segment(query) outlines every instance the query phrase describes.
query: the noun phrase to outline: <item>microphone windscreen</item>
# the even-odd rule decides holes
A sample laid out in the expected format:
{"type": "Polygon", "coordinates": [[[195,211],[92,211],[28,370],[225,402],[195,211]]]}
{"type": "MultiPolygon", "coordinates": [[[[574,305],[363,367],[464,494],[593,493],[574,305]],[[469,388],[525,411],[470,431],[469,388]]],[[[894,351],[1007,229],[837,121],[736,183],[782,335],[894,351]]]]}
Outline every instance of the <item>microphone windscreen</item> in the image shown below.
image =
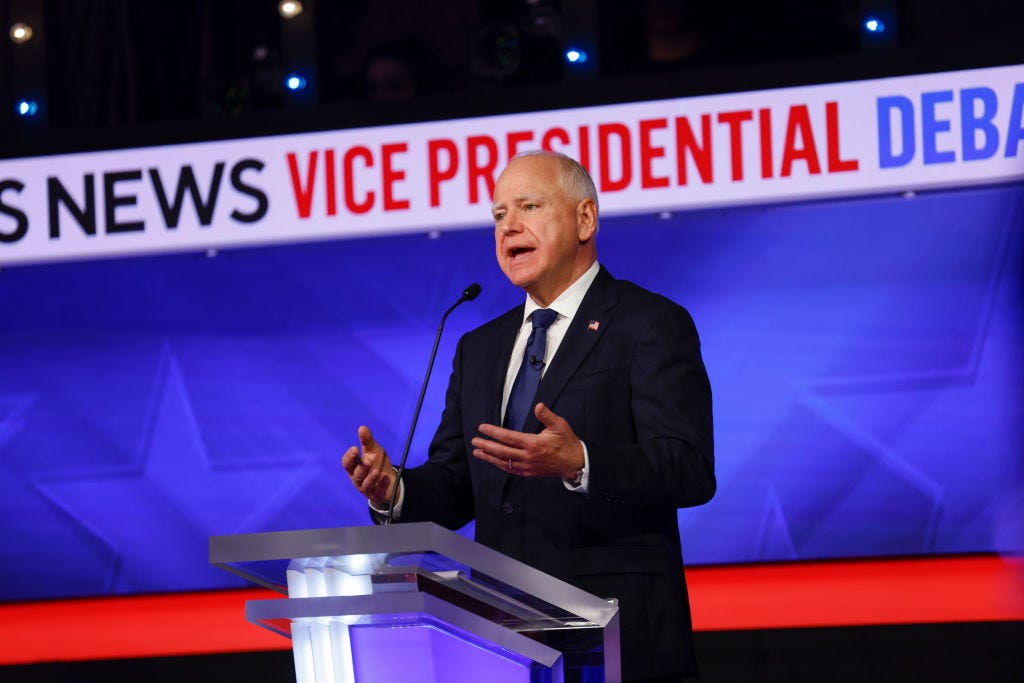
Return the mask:
{"type": "Polygon", "coordinates": [[[481,292],[482,288],[478,283],[473,283],[464,290],[461,298],[465,301],[471,301],[475,299],[481,292]]]}

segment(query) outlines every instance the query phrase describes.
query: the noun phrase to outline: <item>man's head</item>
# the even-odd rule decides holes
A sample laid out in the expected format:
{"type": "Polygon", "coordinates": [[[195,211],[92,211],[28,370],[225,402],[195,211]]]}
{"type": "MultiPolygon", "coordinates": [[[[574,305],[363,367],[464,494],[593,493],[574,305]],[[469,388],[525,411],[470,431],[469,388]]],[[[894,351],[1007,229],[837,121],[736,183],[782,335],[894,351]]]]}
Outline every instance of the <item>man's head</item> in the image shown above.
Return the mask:
{"type": "Polygon", "coordinates": [[[596,261],[596,236],[598,225],[598,206],[596,189],[590,176],[582,166],[567,156],[549,152],[535,151],[520,154],[512,159],[496,183],[492,208],[495,224],[495,244],[498,263],[511,282],[524,289],[540,306],[547,306],[596,261]]]}

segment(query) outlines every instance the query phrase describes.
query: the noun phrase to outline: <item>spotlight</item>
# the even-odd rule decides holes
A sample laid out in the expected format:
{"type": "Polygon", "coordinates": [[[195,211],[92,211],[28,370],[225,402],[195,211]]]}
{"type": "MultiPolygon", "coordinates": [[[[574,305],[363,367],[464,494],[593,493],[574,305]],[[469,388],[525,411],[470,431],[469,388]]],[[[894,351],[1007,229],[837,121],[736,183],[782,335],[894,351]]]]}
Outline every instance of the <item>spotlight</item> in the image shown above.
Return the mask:
{"type": "Polygon", "coordinates": [[[305,78],[297,74],[292,73],[285,77],[284,86],[291,91],[296,91],[304,89],[308,83],[305,78]]]}
{"type": "Polygon", "coordinates": [[[32,118],[38,111],[38,104],[34,100],[26,99],[20,99],[15,106],[15,110],[18,115],[24,118],[32,118]]]}
{"type": "Polygon", "coordinates": [[[571,64],[581,64],[587,62],[587,53],[581,49],[575,48],[570,48],[565,51],[564,56],[566,61],[571,64]]]}
{"type": "Polygon", "coordinates": [[[304,9],[302,3],[297,0],[282,0],[278,5],[279,14],[286,19],[291,19],[302,13],[304,9]]]}
{"type": "Polygon", "coordinates": [[[28,42],[33,36],[33,30],[31,26],[25,23],[17,22],[11,26],[9,34],[12,41],[17,44],[22,44],[28,42]]]}
{"type": "Polygon", "coordinates": [[[880,19],[872,15],[868,15],[863,22],[863,29],[869,33],[878,34],[884,33],[886,29],[885,23],[880,19]]]}

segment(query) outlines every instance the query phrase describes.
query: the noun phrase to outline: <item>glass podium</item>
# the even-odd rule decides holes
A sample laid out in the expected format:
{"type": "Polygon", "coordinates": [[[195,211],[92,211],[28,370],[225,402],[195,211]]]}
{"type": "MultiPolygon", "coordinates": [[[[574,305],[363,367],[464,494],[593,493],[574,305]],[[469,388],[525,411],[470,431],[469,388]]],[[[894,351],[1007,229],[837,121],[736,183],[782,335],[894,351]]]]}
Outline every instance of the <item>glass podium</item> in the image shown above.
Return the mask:
{"type": "Polygon", "coordinates": [[[430,522],[405,524],[319,529],[210,537],[210,562],[255,583],[285,594],[289,598],[246,602],[246,619],[292,639],[298,683],[395,683],[399,681],[458,683],[561,683],[565,681],[620,683],[618,608],[614,601],[597,597],[430,522]]]}

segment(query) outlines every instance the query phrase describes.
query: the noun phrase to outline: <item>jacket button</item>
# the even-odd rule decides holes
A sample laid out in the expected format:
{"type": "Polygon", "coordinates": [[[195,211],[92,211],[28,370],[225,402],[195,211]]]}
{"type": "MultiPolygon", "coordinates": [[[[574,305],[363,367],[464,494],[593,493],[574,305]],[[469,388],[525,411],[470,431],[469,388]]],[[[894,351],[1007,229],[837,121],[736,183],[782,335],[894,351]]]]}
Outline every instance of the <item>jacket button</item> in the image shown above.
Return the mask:
{"type": "Polygon", "coordinates": [[[510,514],[514,512],[515,508],[513,504],[509,502],[504,502],[502,505],[502,509],[506,514],[510,514]]]}

